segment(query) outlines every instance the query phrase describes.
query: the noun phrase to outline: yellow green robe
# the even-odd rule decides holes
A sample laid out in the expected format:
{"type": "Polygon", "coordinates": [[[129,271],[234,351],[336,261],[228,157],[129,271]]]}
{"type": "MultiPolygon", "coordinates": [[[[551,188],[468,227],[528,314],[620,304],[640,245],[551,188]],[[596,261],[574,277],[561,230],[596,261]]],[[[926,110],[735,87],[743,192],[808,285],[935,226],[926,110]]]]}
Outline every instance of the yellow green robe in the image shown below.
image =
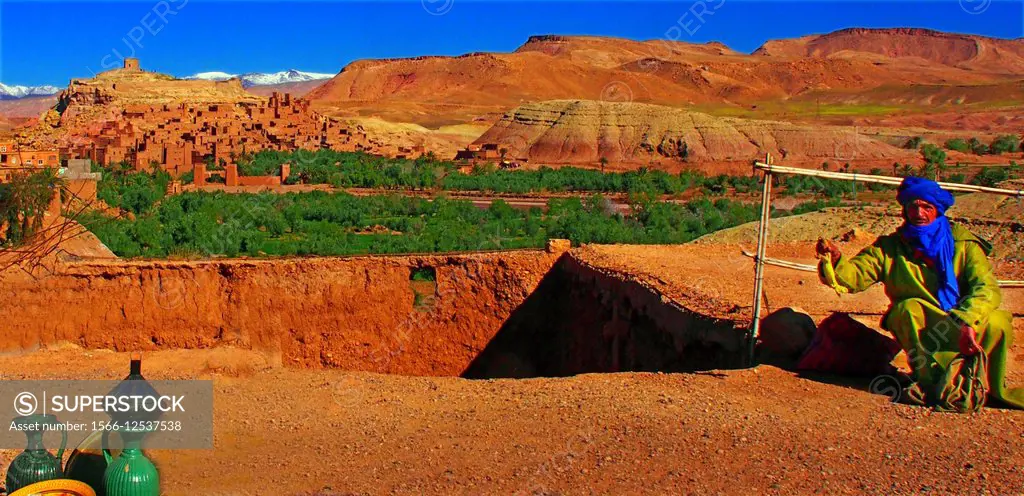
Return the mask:
{"type": "MultiPolygon", "coordinates": [[[[883,284],[891,305],[882,322],[883,327],[892,333],[907,354],[915,382],[931,387],[943,378],[946,369],[959,352],[960,321],[968,324],[978,332],[978,340],[988,357],[989,396],[1013,407],[1024,409],[1024,388],[1006,388],[1005,377],[1014,335],[1010,313],[1000,309],[1002,294],[987,257],[991,251],[991,245],[964,228],[953,223],[952,228],[955,246],[953,266],[959,283],[961,302],[947,313],[943,311],[935,295],[938,287],[938,274],[904,242],[898,233],[883,236],[853,257],[842,257],[834,266],[836,282],[854,292],[860,292],[879,282],[883,284]]],[[[819,275],[823,275],[823,260],[819,266],[819,275]]]]}

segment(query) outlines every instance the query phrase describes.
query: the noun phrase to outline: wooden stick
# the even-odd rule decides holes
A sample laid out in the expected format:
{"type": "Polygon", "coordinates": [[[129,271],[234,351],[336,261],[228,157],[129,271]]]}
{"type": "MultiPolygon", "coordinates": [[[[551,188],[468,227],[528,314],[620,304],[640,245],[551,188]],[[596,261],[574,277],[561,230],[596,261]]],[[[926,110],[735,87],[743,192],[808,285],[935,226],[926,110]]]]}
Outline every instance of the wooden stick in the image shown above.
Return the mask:
{"type": "MultiPolygon", "coordinates": [[[[752,322],[748,337],[748,348],[747,363],[752,367],[755,362],[755,347],[760,329],[760,321],[762,306],[764,264],[770,219],[771,201],[772,171],[765,171],[762,195],[761,215],[759,225],[757,248],[758,255],[755,259],[755,278],[752,322]]],[[[765,160],[768,164],[772,163],[772,156],[768,153],[765,160]]]]}
{"type": "MultiPolygon", "coordinates": [[[[800,175],[839,180],[843,180],[892,185],[898,186],[904,179],[899,177],[824,171],[791,167],[777,166],[769,163],[755,162],[754,168],[769,173],[775,173],[800,175]]],[[[1019,197],[1024,197],[1024,188],[1016,190],[952,183],[940,182],[939,185],[950,191],[973,192],[980,192],[1019,197]]]]}
{"type": "MultiPolygon", "coordinates": [[[[817,272],[817,265],[805,264],[779,259],[768,257],[764,257],[763,262],[768,265],[776,266],[806,272],[817,272]]],[[[1024,281],[1012,280],[999,280],[997,282],[1000,288],[1024,288],[1024,281]]],[[[747,257],[756,259],[757,255],[746,250],[741,250],[742,254],[747,257]]]]}

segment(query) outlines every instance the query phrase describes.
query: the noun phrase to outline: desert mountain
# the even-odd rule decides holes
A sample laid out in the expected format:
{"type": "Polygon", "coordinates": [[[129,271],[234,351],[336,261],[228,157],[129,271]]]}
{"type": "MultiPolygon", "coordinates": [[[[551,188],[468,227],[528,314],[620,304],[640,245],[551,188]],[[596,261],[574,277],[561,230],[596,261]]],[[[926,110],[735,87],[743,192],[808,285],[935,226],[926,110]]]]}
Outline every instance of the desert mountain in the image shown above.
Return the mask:
{"type": "MultiPolygon", "coordinates": [[[[0,100],[0,115],[10,119],[17,119],[37,118],[44,112],[57,104],[58,96],[56,91],[54,95],[40,96],[30,96],[22,98],[6,100],[0,100]]],[[[265,85],[253,86],[244,89],[249,93],[268,98],[274,91],[282,94],[288,93],[297,98],[301,97],[323,82],[319,80],[312,80],[265,85]]]]}
{"type": "Polygon", "coordinates": [[[259,98],[248,93],[243,89],[240,81],[236,79],[226,81],[180,80],[168,75],[145,71],[124,69],[116,69],[102,73],[91,79],[75,79],[59,94],[56,109],[61,115],[62,124],[78,120],[86,120],[93,117],[96,112],[112,109],[120,110],[132,105],[175,105],[183,103],[196,104],[223,104],[258,101],[259,98]]]}
{"type": "Polygon", "coordinates": [[[899,59],[994,74],[1004,74],[1019,79],[1024,73],[1024,39],[1009,40],[972,35],[949,33],[917,28],[876,29],[850,28],[823,35],[808,36],[794,39],[768,41],[753,54],[768,57],[783,57],[868,58],[883,62],[895,59],[899,59]]]}
{"type": "Polygon", "coordinates": [[[237,78],[242,82],[243,87],[263,86],[324,80],[332,78],[334,74],[325,74],[300,71],[292,69],[293,70],[282,71],[274,73],[248,73],[239,75],[226,73],[217,71],[198,73],[181,79],[190,80],[226,81],[230,79],[237,78]]]}
{"type": "Polygon", "coordinates": [[[719,43],[697,44],[660,40],[642,41],[586,36],[534,36],[512,53],[474,53],[453,57],[430,56],[401,59],[363,60],[351,63],[338,74],[308,95],[315,106],[328,108],[338,115],[375,115],[390,120],[434,125],[496,116],[525,102],[559,99],[586,99],[612,101],[635,101],[673,106],[700,104],[733,104],[784,99],[811,92],[857,92],[887,85],[905,87],[912,85],[989,84],[1020,78],[1024,40],[1006,40],[905,29],[861,30],[841,31],[828,35],[770,42],[751,55],[736,52],[719,43]]]}
{"type": "Polygon", "coordinates": [[[56,94],[53,95],[28,97],[8,100],[0,100],[0,115],[9,118],[37,118],[44,112],[55,105],[57,100],[56,94]]]}
{"type": "Polygon", "coordinates": [[[41,86],[32,86],[6,85],[0,82],[0,100],[8,100],[40,96],[53,95],[61,90],[54,86],[45,85],[41,86]]]}
{"type": "Polygon", "coordinates": [[[614,163],[647,163],[651,161],[721,162],[748,161],[769,152],[783,157],[834,160],[873,159],[906,156],[906,151],[863,136],[850,129],[837,127],[821,129],[782,122],[718,117],[671,107],[631,102],[625,103],[582,100],[557,100],[523,105],[507,113],[474,143],[479,145],[495,143],[506,150],[509,157],[526,157],[533,163],[595,164],[603,157],[614,163]]]}

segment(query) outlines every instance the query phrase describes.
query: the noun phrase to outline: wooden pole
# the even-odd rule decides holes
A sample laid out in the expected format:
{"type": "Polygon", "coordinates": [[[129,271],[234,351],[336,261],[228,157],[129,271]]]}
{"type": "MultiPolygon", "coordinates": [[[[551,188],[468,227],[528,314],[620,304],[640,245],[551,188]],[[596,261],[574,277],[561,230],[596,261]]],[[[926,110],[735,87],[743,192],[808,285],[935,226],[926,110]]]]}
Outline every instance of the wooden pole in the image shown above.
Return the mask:
{"type": "Polygon", "coordinates": [[[772,173],[770,169],[772,161],[771,154],[766,154],[766,164],[769,164],[769,169],[765,170],[762,194],[761,216],[759,223],[757,246],[757,255],[755,259],[755,278],[752,322],[748,338],[747,363],[752,367],[755,363],[754,350],[759,333],[762,305],[764,265],[770,216],[772,173]]]}
{"type": "MultiPolygon", "coordinates": [[[[866,183],[873,183],[893,185],[898,186],[905,178],[853,173],[833,172],[791,167],[777,166],[770,163],[757,162],[753,167],[757,170],[761,170],[767,173],[778,173],[810,176],[828,179],[858,181],[866,183]]],[[[954,183],[939,182],[940,186],[949,191],[972,192],[980,192],[1019,197],[1024,197],[1024,188],[1016,190],[954,183]]]]}

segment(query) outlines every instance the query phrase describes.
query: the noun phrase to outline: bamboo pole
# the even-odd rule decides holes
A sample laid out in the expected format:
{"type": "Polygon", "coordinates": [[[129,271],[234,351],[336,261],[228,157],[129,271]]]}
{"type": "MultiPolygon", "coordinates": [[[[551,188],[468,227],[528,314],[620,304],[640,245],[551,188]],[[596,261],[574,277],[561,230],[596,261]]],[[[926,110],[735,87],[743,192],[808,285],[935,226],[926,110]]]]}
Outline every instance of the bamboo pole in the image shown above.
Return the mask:
{"type": "MultiPolygon", "coordinates": [[[[764,257],[763,262],[767,265],[776,266],[806,272],[817,272],[817,265],[804,264],[770,257],[764,257]]],[[[1001,280],[997,281],[1000,288],[1024,288],[1024,280],[1001,280]]],[[[741,250],[742,254],[747,257],[756,259],[757,255],[746,250],[741,250]]]]}
{"type": "MultiPolygon", "coordinates": [[[[753,168],[769,173],[792,174],[839,180],[844,180],[893,185],[898,186],[905,179],[899,177],[852,173],[834,172],[774,165],[770,163],[756,162],[753,168]]],[[[955,183],[939,182],[940,186],[949,191],[972,192],[980,192],[1019,197],[1024,197],[1024,188],[1016,190],[955,183]]]]}
{"type": "Polygon", "coordinates": [[[752,322],[748,338],[747,363],[752,367],[755,363],[754,354],[756,343],[760,329],[760,321],[762,306],[764,263],[767,241],[767,236],[770,219],[770,208],[771,186],[773,174],[770,169],[772,161],[771,154],[766,154],[766,161],[770,170],[765,170],[762,197],[761,214],[759,225],[757,247],[757,255],[755,259],[755,280],[752,322]]]}

